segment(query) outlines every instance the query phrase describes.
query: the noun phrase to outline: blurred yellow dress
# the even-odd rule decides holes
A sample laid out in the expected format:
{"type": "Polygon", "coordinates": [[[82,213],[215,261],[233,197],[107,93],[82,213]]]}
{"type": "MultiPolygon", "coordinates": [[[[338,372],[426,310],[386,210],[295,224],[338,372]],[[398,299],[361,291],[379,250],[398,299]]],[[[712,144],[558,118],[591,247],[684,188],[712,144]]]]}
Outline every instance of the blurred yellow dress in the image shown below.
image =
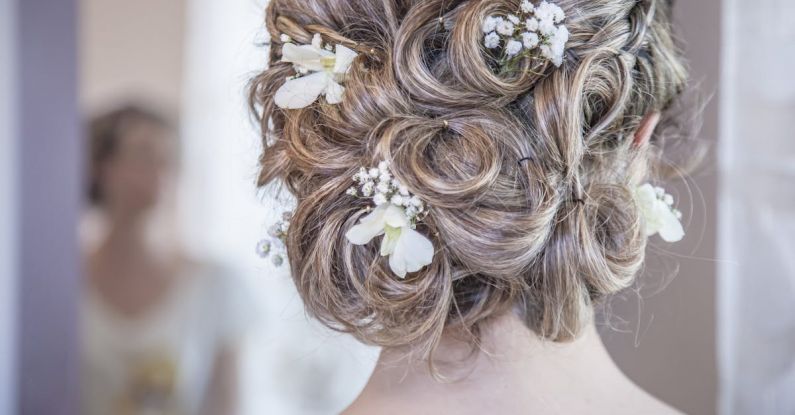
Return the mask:
{"type": "Polygon", "coordinates": [[[82,344],[82,406],[84,415],[199,415],[206,388],[212,375],[213,362],[219,348],[228,343],[238,341],[253,317],[251,303],[236,278],[217,269],[206,268],[177,278],[165,299],[140,316],[133,319],[121,315],[110,307],[93,288],[86,288],[82,304],[81,328],[82,344]]]}

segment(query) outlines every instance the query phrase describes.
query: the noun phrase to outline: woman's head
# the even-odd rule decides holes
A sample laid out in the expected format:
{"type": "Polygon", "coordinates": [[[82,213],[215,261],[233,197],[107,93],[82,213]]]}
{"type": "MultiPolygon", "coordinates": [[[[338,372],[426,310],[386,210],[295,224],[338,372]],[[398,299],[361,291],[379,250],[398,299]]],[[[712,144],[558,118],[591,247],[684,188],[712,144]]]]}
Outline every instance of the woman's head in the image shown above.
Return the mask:
{"type": "Polygon", "coordinates": [[[293,278],[309,311],[328,325],[351,333],[366,342],[386,346],[416,346],[431,351],[445,329],[477,335],[485,322],[508,311],[516,311],[528,326],[544,337],[561,341],[573,338],[590,316],[592,303],[630,285],[643,262],[646,239],[632,192],[642,181],[666,171],[662,150],[669,140],[657,132],[648,143],[633,139],[644,119],[666,111],[685,86],[686,72],[672,40],[669,3],[657,0],[560,0],[570,37],[560,67],[545,60],[523,58],[513,70],[504,70],[483,43],[482,23],[488,15],[515,13],[520,1],[370,0],[271,0],[266,21],[273,39],[270,67],[253,80],[252,95],[265,135],[260,185],[282,180],[297,200],[287,240],[293,278]],[[352,246],[344,237],[367,204],[345,194],[358,167],[372,165],[383,159],[390,161],[392,173],[430,208],[418,228],[434,242],[433,263],[401,280],[395,277],[375,244],[352,246]],[[282,32],[299,43],[308,43],[317,32],[329,43],[345,45],[360,52],[346,77],[343,101],[333,106],[322,99],[303,109],[283,110],[273,104],[274,93],[294,71],[291,64],[280,62],[282,32]]]}
{"type": "Polygon", "coordinates": [[[127,105],[95,117],[91,121],[89,127],[90,164],[88,198],[93,205],[127,215],[138,215],[152,208],[158,201],[165,179],[171,172],[175,148],[174,131],[167,120],[153,112],[133,105],[127,105]]]}

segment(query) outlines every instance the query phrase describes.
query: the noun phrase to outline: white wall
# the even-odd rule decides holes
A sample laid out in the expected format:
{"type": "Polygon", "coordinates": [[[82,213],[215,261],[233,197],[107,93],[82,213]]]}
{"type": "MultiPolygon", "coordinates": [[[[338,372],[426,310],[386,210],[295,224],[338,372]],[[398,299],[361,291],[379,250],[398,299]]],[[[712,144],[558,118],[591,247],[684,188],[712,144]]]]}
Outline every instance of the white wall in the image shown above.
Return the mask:
{"type": "Polygon", "coordinates": [[[724,40],[726,51],[723,61],[721,145],[721,257],[729,260],[720,262],[719,305],[719,344],[721,379],[720,414],[795,414],[795,271],[795,130],[792,125],[795,108],[795,26],[795,3],[789,0],[762,0],[750,3],[737,0],[726,0],[724,40]]]}
{"type": "Polygon", "coordinates": [[[15,209],[16,205],[15,172],[16,152],[14,136],[16,126],[14,113],[15,89],[14,79],[16,59],[14,46],[16,41],[15,34],[16,26],[13,18],[16,14],[13,0],[0,0],[0,413],[11,414],[15,405],[15,381],[14,353],[16,338],[16,305],[15,298],[16,288],[15,209]]]}

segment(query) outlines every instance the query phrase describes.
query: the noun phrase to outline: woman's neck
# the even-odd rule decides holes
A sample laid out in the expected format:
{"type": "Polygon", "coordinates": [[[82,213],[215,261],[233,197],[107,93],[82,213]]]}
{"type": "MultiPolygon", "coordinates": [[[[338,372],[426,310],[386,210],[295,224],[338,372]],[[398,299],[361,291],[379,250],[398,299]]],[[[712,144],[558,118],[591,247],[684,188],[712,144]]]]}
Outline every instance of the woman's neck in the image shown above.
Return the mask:
{"type": "Polygon", "coordinates": [[[384,349],[372,376],[357,401],[346,412],[354,415],[367,406],[398,405],[404,409],[421,408],[425,411],[431,410],[436,406],[445,413],[518,413],[534,409],[549,413],[550,407],[575,413],[579,404],[586,405],[590,401],[603,399],[619,390],[627,395],[640,392],[618,369],[605,349],[593,324],[587,325],[575,341],[564,343],[556,343],[542,339],[526,327],[517,316],[510,314],[495,320],[485,329],[480,351],[468,361],[464,359],[470,351],[469,346],[451,338],[444,338],[435,353],[434,365],[446,381],[441,382],[433,378],[426,361],[410,361],[404,352],[396,349],[384,349]],[[459,409],[450,405],[462,405],[459,409]]]}

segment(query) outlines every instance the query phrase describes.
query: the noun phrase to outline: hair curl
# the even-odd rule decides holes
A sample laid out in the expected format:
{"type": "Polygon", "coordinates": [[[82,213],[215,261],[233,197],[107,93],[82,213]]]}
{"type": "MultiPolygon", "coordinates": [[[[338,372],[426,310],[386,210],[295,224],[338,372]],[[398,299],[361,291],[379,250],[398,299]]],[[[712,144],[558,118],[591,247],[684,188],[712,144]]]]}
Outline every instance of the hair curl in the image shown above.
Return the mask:
{"type": "Polygon", "coordinates": [[[271,0],[265,21],[272,37],[270,67],[253,79],[250,98],[265,138],[259,186],[282,181],[297,200],[287,243],[293,278],[309,312],[330,327],[351,333],[363,342],[384,346],[412,346],[431,353],[445,329],[460,329],[477,339],[485,321],[514,309],[535,332],[556,342],[574,338],[590,314],[593,302],[629,286],[642,265],[646,241],[631,191],[649,176],[667,171],[662,150],[670,139],[658,128],[649,145],[634,146],[633,135],[646,114],[667,111],[686,85],[686,70],[672,36],[670,3],[657,0],[559,0],[571,35],[562,67],[556,68],[544,60],[524,59],[517,71],[501,73],[483,46],[481,23],[488,14],[515,12],[520,1],[381,0],[271,0]],[[391,160],[393,174],[432,209],[419,228],[433,240],[436,252],[431,265],[401,281],[394,276],[374,245],[355,246],[345,242],[344,233],[359,220],[365,204],[344,194],[359,166],[372,165],[381,159],[391,160]],[[317,32],[330,44],[343,44],[360,52],[345,82],[345,101],[332,106],[321,100],[304,109],[282,110],[274,106],[273,94],[293,72],[291,64],[280,62],[281,32],[304,44],[317,32]]]}

